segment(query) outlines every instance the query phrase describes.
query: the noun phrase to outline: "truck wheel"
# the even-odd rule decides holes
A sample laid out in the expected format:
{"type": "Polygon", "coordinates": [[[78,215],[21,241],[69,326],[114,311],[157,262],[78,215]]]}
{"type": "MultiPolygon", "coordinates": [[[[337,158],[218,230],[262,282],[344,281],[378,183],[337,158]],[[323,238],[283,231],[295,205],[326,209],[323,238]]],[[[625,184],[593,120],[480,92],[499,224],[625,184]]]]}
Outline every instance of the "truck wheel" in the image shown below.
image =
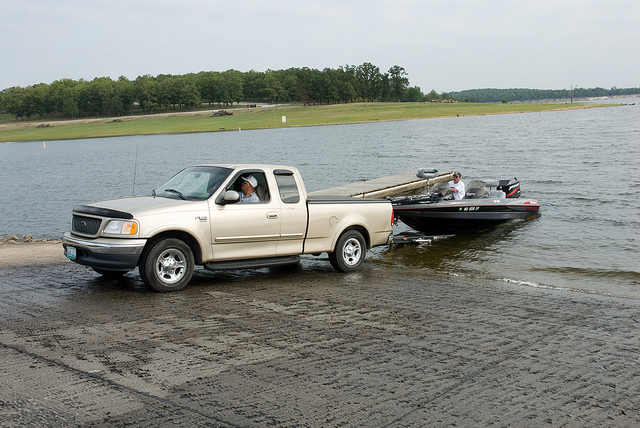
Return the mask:
{"type": "Polygon", "coordinates": [[[366,251],[366,243],[361,233],[355,230],[350,230],[341,235],[337,242],[336,246],[333,252],[329,253],[329,260],[334,269],[343,272],[351,271],[356,269],[364,262],[366,251]]]}
{"type": "Polygon", "coordinates": [[[168,238],[159,241],[143,253],[140,261],[139,268],[140,274],[143,281],[146,285],[160,292],[176,291],[185,287],[192,278],[194,267],[194,256],[189,246],[181,240],[173,238],[168,238]]]}

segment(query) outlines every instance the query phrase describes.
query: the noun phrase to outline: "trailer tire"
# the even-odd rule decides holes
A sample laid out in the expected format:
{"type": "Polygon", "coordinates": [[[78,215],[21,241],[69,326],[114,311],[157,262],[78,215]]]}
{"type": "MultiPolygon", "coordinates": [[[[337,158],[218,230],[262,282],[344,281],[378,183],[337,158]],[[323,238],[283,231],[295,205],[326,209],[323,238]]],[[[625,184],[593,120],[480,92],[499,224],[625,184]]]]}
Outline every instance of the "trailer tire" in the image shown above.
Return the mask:
{"type": "Polygon", "coordinates": [[[363,263],[365,258],[367,249],[365,240],[361,233],[355,230],[350,230],[343,233],[338,240],[335,248],[333,252],[329,253],[329,260],[333,268],[341,272],[347,272],[355,270],[363,263]]]}
{"type": "Polygon", "coordinates": [[[192,277],[194,269],[194,258],[192,250],[186,243],[179,239],[173,238],[167,238],[159,241],[144,251],[139,264],[140,275],[144,283],[148,286],[160,292],[167,292],[180,290],[188,284],[192,277]]]}

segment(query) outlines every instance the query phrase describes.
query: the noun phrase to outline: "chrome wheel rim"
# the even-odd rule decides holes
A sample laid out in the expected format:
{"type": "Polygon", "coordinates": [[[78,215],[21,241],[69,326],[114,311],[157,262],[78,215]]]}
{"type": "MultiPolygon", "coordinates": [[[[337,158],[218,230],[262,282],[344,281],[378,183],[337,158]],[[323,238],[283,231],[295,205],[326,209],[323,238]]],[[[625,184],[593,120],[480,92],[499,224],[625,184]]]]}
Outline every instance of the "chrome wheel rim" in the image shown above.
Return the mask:
{"type": "Polygon", "coordinates": [[[174,248],[163,251],[156,260],[155,267],[155,272],[158,278],[163,282],[167,284],[172,284],[181,280],[185,274],[187,266],[186,257],[183,252],[174,248]]]}
{"type": "Polygon", "coordinates": [[[351,266],[357,265],[362,255],[362,249],[359,241],[355,238],[351,238],[346,241],[342,252],[344,261],[346,265],[351,266]]]}

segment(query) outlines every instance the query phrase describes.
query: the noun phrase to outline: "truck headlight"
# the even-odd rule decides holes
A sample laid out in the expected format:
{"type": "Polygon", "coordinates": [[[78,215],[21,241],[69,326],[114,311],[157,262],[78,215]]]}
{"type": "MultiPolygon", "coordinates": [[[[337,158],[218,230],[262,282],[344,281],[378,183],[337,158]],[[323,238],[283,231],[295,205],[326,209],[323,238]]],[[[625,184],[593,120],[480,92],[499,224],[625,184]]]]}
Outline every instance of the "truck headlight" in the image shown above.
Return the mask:
{"type": "Polygon", "coordinates": [[[116,220],[112,220],[104,227],[104,234],[134,235],[138,233],[138,224],[134,221],[116,220]]]}

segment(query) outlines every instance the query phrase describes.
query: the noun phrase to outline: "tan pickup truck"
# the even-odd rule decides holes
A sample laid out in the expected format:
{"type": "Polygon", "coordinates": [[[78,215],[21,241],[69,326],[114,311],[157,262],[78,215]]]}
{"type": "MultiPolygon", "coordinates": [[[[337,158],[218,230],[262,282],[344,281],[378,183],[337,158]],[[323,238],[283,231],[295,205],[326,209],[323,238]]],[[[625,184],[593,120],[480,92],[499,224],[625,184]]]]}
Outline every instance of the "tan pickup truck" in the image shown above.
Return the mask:
{"type": "Polygon", "coordinates": [[[307,195],[302,179],[297,169],[286,166],[238,164],[234,165],[200,165],[186,168],[159,187],[150,196],[113,199],[74,207],[70,230],[62,236],[65,255],[74,262],[91,267],[98,273],[109,276],[121,275],[138,267],[141,278],[149,286],[160,292],[180,290],[191,280],[195,264],[210,270],[253,268],[298,263],[300,254],[319,254],[327,251],[332,266],[341,272],[357,269],[363,262],[368,248],[387,243],[392,230],[393,210],[388,200],[339,197],[315,198],[307,195]],[[257,202],[241,202],[241,185],[248,176],[252,176],[257,202]]]}

